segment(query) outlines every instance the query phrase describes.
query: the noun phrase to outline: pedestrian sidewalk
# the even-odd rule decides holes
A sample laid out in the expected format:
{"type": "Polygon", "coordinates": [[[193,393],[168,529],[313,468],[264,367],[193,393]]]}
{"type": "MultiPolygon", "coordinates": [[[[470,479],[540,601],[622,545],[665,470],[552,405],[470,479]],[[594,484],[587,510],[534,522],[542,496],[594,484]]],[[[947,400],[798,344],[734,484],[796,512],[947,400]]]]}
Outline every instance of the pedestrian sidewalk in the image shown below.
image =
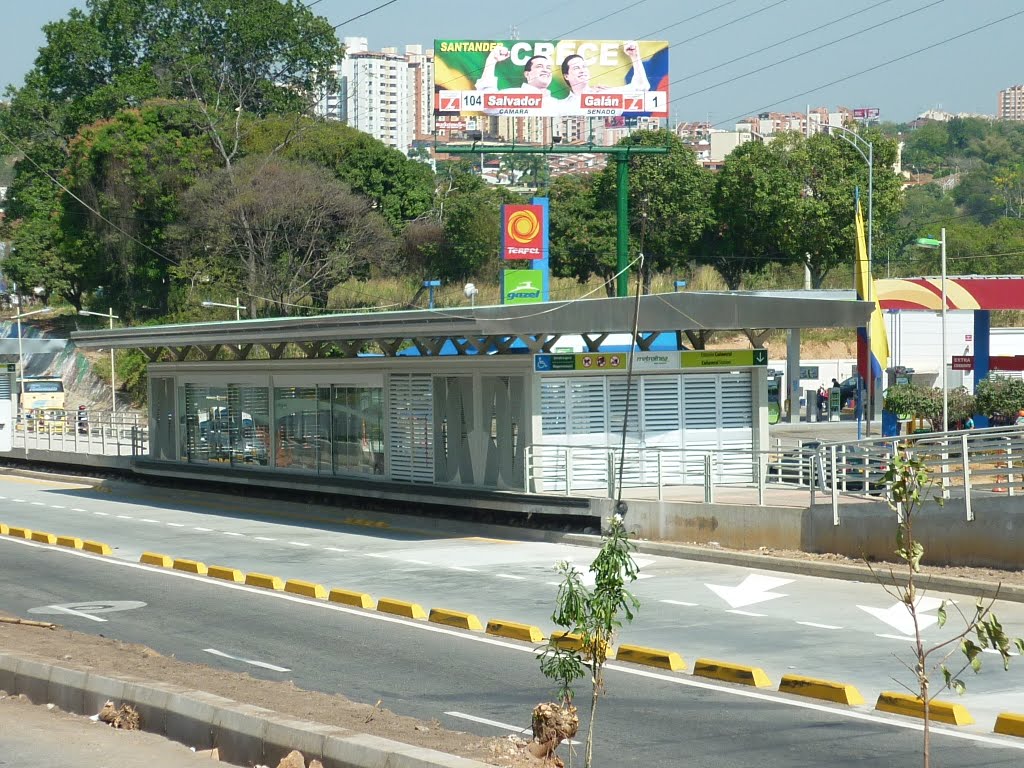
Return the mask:
{"type": "Polygon", "coordinates": [[[87,718],[32,704],[22,697],[3,696],[0,700],[0,765],[30,768],[110,768],[115,765],[124,768],[141,768],[151,766],[162,768],[209,768],[213,764],[208,756],[198,756],[185,746],[150,733],[119,730],[87,718]]]}

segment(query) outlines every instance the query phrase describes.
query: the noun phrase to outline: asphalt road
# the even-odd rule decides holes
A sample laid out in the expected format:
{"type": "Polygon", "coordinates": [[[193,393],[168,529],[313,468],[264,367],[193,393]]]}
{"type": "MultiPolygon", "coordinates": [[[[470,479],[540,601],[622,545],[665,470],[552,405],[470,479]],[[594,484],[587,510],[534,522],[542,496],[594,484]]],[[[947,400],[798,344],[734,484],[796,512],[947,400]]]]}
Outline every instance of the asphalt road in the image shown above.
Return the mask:
{"type": "MultiPolygon", "coordinates": [[[[9,476],[0,478],[0,522],[110,543],[117,558],[136,563],[144,550],[291,578],[417,602],[427,608],[442,607],[474,613],[484,621],[494,618],[532,623],[548,632],[556,589],[555,562],[570,559],[584,571],[595,552],[590,547],[476,537],[468,526],[453,524],[451,533],[376,528],[359,525],[317,526],[274,518],[272,514],[308,514],[309,506],[138,488],[142,495],[103,494],[86,487],[9,476]]],[[[790,672],[850,683],[872,702],[882,690],[900,690],[914,681],[903,665],[910,661],[911,628],[906,610],[874,582],[856,583],[655,556],[640,556],[641,578],[633,587],[642,604],[637,620],[622,631],[621,641],[677,651],[690,665],[698,658],[719,659],[763,668],[774,682],[790,672]]],[[[967,673],[967,695],[958,698],[978,721],[977,732],[990,732],[1000,711],[1024,712],[1024,663],[1004,672],[996,655],[987,655],[980,675],[967,673]]],[[[924,595],[921,605],[926,643],[936,644],[958,631],[957,607],[970,611],[974,598],[941,593],[924,595]],[[955,600],[946,629],[936,626],[936,608],[947,597],[955,600]]],[[[996,611],[1010,635],[1024,635],[1024,604],[1000,602],[996,611]]]]}
{"type": "MultiPolygon", "coordinates": [[[[58,620],[69,628],[147,645],[183,660],[219,665],[270,679],[293,680],[299,687],[343,694],[370,704],[381,698],[393,711],[425,719],[437,718],[448,727],[497,736],[502,729],[461,715],[525,727],[533,704],[551,697],[550,685],[540,674],[530,646],[355,609],[139,565],[112,558],[102,558],[5,537],[0,540],[0,610],[37,619],[53,605],[66,606],[58,620]],[[106,613],[95,607],[111,601],[133,601],[138,606],[106,613]]],[[[868,709],[850,710],[613,662],[607,675],[608,695],[601,703],[596,749],[622,766],[666,766],[679,764],[681,753],[702,767],[820,768],[824,756],[834,768],[918,766],[920,735],[916,721],[874,714],[868,709]]],[[[965,730],[938,728],[934,737],[937,768],[1019,766],[1024,758],[1024,742],[965,730]]],[[[702,632],[714,634],[722,630],[706,626],[702,632]]]]}

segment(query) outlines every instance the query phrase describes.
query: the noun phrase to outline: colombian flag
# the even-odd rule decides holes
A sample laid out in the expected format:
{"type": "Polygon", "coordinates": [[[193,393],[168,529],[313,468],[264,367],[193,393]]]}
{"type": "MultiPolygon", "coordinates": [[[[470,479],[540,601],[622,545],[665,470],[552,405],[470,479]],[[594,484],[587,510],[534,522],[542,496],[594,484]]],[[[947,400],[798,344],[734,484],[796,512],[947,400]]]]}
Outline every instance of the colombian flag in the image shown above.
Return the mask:
{"type": "Polygon", "coordinates": [[[865,382],[869,390],[873,389],[873,382],[881,377],[888,363],[889,349],[883,314],[874,287],[866,245],[864,219],[858,194],[855,205],[855,225],[856,235],[855,286],[857,299],[863,301],[871,301],[874,305],[870,318],[870,347],[868,341],[867,327],[858,328],[858,372],[871,371],[870,379],[865,382]]]}

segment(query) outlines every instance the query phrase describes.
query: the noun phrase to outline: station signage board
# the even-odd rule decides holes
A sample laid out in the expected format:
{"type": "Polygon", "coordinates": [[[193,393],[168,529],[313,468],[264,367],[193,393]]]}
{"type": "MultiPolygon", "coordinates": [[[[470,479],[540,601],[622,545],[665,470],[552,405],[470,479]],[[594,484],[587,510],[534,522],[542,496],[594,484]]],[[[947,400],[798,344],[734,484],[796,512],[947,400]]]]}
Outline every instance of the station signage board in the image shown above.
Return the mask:
{"type": "Polygon", "coordinates": [[[704,350],[682,351],[681,356],[681,367],[685,369],[696,368],[727,368],[767,366],[768,360],[767,350],[760,349],[752,350],[704,350]]]}
{"type": "Polygon", "coordinates": [[[968,355],[960,356],[954,355],[952,358],[952,363],[951,368],[955,371],[971,371],[974,367],[974,356],[968,355]]]}

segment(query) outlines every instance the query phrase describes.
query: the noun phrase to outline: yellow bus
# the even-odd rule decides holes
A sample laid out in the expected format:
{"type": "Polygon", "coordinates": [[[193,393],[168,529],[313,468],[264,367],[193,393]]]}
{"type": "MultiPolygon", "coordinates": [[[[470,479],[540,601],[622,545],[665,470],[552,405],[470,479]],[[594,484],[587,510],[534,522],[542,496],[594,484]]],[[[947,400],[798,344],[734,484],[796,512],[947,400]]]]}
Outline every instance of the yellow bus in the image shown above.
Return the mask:
{"type": "Polygon", "coordinates": [[[58,377],[35,377],[21,379],[20,384],[21,388],[20,405],[22,413],[44,409],[58,409],[63,410],[65,406],[65,392],[62,380],[58,377]]]}

